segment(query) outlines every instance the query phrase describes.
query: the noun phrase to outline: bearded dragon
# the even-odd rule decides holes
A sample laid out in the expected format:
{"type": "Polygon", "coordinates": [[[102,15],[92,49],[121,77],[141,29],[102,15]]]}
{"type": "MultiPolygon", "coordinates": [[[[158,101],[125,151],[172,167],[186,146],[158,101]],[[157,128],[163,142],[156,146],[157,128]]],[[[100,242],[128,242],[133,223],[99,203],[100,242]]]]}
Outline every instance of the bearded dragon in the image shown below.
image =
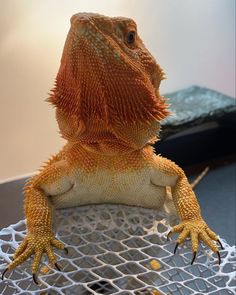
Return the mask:
{"type": "Polygon", "coordinates": [[[43,253],[47,255],[50,262],[59,268],[52,248],[66,249],[64,244],[55,238],[52,227],[53,208],[63,208],[88,204],[112,203],[151,208],[169,211],[174,205],[180,220],[179,224],[173,227],[170,233],[179,233],[175,250],[189,236],[191,240],[193,255],[192,264],[195,259],[200,240],[206,243],[212,251],[218,254],[219,264],[221,258],[214,240],[222,246],[217,236],[207,225],[201,215],[199,204],[183,170],[172,161],[154,153],[152,145],[158,138],[161,120],[168,115],[167,103],[159,91],[160,82],[164,79],[164,72],[144,45],[137,32],[137,25],[132,19],[121,17],[109,17],[91,13],[79,13],[72,16],[70,29],[64,47],[59,71],[48,101],[55,107],[57,121],[62,136],[67,142],[60,152],[52,157],[26,185],[24,190],[25,200],[24,206],[27,223],[27,235],[14,254],[13,260],[4,271],[2,278],[7,270],[11,270],[33,255],[32,271],[34,282],[38,283],[36,275],[43,253]],[[171,201],[167,197],[167,188],[171,188],[171,201]]]}

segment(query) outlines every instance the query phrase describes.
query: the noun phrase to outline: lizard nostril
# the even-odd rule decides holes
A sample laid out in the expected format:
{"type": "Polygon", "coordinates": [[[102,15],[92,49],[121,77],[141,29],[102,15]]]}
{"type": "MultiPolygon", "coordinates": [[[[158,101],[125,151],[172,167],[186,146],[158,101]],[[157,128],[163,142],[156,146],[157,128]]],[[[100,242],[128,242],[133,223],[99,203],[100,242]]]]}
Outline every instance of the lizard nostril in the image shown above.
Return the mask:
{"type": "Polygon", "coordinates": [[[89,21],[89,17],[84,15],[79,17],[79,21],[89,21]]]}
{"type": "Polygon", "coordinates": [[[88,15],[84,14],[81,14],[80,13],[73,15],[71,18],[71,24],[82,24],[90,22],[90,17],[88,15]]]}

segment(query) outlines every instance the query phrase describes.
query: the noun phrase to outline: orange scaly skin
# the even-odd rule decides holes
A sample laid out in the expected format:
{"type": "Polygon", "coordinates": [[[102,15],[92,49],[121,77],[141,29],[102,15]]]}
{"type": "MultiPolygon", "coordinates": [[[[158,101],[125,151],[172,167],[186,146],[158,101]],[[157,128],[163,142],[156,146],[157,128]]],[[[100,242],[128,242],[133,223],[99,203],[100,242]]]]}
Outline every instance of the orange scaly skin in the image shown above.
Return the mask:
{"type": "Polygon", "coordinates": [[[62,151],[50,159],[37,175],[32,178],[25,187],[25,211],[28,233],[21,245],[15,252],[13,261],[7,266],[11,270],[33,254],[32,272],[36,282],[36,275],[42,254],[46,252],[50,262],[56,264],[56,259],[51,246],[64,249],[64,245],[55,238],[52,229],[52,207],[61,208],[93,203],[115,203],[169,210],[174,204],[180,219],[180,224],[172,228],[172,233],[179,232],[177,245],[190,236],[194,255],[198,249],[199,240],[203,240],[213,251],[219,253],[214,241],[218,241],[217,235],[209,229],[201,216],[200,208],[194,193],[182,169],[168,159],[155,155],[151,143],[155,142],[160,128],[160,121],[168,115],[167,106],[164,99],[159,93],[159,85],[164,76],[163,71],[141,41],[134,20],[122,17],[112,18],[90,13],[78,13],[71,18],[71,26],[65,45],[57,78],[49,100],[56,110],[56,115],[61,134],[68,141],[62,151]],[[173,200],[166,201],[166,187],[171,187],[173,200]]]}

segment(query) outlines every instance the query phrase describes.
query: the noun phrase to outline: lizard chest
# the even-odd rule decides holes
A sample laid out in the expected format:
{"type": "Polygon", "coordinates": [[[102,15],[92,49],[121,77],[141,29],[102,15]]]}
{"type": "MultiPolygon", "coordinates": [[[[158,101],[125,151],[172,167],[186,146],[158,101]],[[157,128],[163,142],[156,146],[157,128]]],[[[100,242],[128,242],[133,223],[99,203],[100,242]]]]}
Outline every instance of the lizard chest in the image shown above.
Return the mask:
{"type": "Polygon", "coordinates": [[[53,197],[53,202],[56,207],[61,208],[90,204],[113,203],[142,206],[143,198],[154,198],[154,195],[160,194],[158,187],[154,187],[150,182],[151,170],[147,167],[142,169],[131,171],[125,171],[119,172],[112,170],[102,170],[91,173],[85,173],[84,171],[78,170],[69,176],[73,184],[70,190],[62,194],[53,197]]]}
{"type": "Polygon", "coordinates": [[[83,203],[92,202],[98,203],[111,202],[115,202],[118,198],[121,202],[122,196],[126,196],[132,194],[136,194],[145,188],[148,184],[150,180],[150,177],[148,169],[143,169],[140,171],[127,171],[119,172],[112,170],[102,170],[92,173],[85,174],[78,171],[74,179],[75,183],[74,189],[75,193],[83,203]]]}

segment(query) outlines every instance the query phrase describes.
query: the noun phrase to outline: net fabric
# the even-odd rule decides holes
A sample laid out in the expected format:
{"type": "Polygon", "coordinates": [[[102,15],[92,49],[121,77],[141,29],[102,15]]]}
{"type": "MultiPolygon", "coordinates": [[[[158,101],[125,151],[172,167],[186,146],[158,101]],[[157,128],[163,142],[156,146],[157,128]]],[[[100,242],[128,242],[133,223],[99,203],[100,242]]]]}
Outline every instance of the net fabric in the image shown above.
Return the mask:
{"type": "MultiPolygon", "coordinates": [[[[68,255],[62,251],[56,251],[58,263],[62,269],[62,273],[47,265],[47,259],[44,258],[39,274],[40,286],[33,284],[31,272],[31,260],[27,261],[12,272],[7,273],[5,280],[0,283],[0,294],[77,294],[82,295],[99,294],[142,295],[175,294],[215,294],[235,294],[235,280],[236,258],[235,247],[223,242],[225,249],[221,251],[222,261],[221,267],[217,265],[217,259],[208,248],[201,245],[195,264],[191,267],[190,263],[192,255],[189,241],[179,248],[178,253],[173,256],[174,241],[167,242],[166,236],[171,224],[177,222],[173,217],[165,213],[147,209],[117,205],[92,205],[56,211],[55,215],[57,237],[67,245],[69,250],[68,255]]],[[[18,245],[26,233],[25,221],[21,221],[0,231],[0,272],[4,269],[18,245]]]]}

